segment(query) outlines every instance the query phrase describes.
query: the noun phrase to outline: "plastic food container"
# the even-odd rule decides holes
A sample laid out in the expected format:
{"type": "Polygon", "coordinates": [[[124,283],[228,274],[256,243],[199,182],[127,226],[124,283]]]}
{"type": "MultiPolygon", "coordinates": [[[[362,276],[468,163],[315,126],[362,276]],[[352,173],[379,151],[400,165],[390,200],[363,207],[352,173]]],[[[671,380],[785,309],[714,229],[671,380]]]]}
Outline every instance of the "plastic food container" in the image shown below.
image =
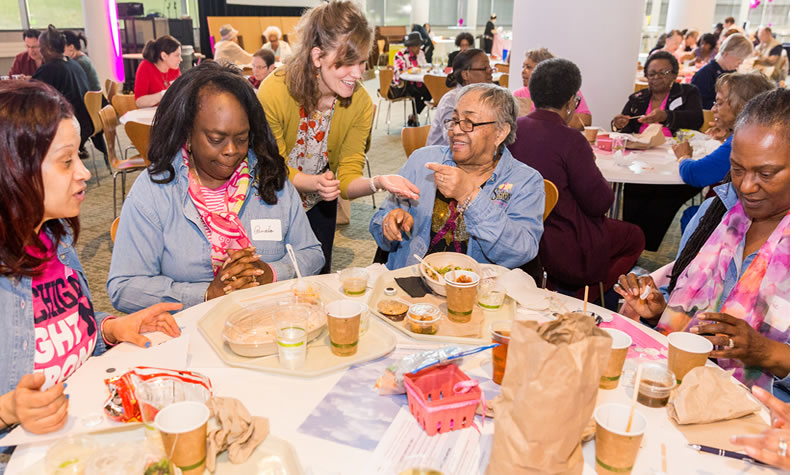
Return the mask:
{"type": "Polygon", "coordinates": [[[48,474],[66,475],[67,474],[84,474],[89,460],[99,447],[97,443],[92,439],[86,436],[71,436],[58,442],[47,451],[45,458],[45,469],[48,474]]]}
{"type": "Polygon", "coordinates": [[[446,289],[444,277],[444,273],[453,270],[467,270],[481,274],[481,265],[468,255],[452,252],[439,252],[430,254],[423,259],[427,264],[440,271],[445,271],[437,276],[432,276],[430,270],[420,262],[418,265],[418,270],[427,286],[438,295],[446,297],[446,289]]]}
{"type": "Polygon", "coordinates": [[[663,364],[654,362],[641,364],[642,374],[637,401],[642,404],[649,407],[658,408],[666,406],[671,392],[677,385],[674,374],[663,364]]]}
{"type": "Polygon", "coordinates": [[[412,305],[407,312],[406,320],[409,330],[415,333],[422,334],[434,334],[438,331],[441,321],[441,313],[437,307],[431,304],[422,303],[412,305]]]}
{"type": "Polygon", "coordinates": [[[222,335],[223,339],[236,354],[248,357],[260,357],[277,353],[276,335],[274,317],[276,311],[280,308],[285,311],[287,306],[296,306],[298,312],[309,311],[308,337],[309,341],[318,336],[327,324],[327,317],[320,304],[308,303],[315,301],[308,297],[287,296],[251,304],[231,314],[226,320],[222,335]]]}

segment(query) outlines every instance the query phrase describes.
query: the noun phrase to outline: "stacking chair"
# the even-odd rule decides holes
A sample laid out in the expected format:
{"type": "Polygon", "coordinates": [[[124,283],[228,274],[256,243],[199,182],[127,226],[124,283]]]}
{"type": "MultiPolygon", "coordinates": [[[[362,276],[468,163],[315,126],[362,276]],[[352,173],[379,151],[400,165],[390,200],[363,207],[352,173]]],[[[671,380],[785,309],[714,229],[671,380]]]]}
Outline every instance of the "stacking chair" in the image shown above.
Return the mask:
{"type": "Polygon", "coordinates": [[[120,219],[120,217],[116,217],[113,221],[110,228],[110,235],[112,242],[112,244],[115,240],[115,238],[117,231],[120,219]]]}
{"type": "Polygon", "coordinates": [[[388,65],[388,54],[389,53],[385,52],[386,40],[384,39],[377,40],[378,55],[378,59],[377,66],[379,67],[388,65]]]}
{"type": "Polygon", "coordinates": [[[508,88],[509,84],[509,74],[505,73],[502,73],[499,78],[498,80],[498,84],[502,87],[504,88],[508,88]]]}
{"type": "Polygon", "coordinates": [[[426,102],[428,107],[427,114],[427,119],[430,124],[430,117],[431,109],[435,109],[441,99],[451,88],[447,87],[446,82],[446,77],[435,75],[427,74],[423,76],[423,82],[428,90],[432,97],[432,100],[426,102]]]}
{"type": "Polygon", "coordinates": [[[109,99],[118,117],[122,117],[126,113],[131,110],[137,109],[135,98],[133,94],[122,94],[118,93],[113,96],[114,97],[109,99]]]}
{"type": "Polygon", "coordinates": [[[559,198],[559,193],[557,188],[554,183],[544,178],[545,202],[545,207],[543,215],[543,221],[545,221],[557,203],[559,198]]]}
{"type": "Polygon", "coordinates": [[[130,121],[125,124],[125,131],[134,146],[141,157],[142,156],[147,162],[147,154],[149,146],[151,126],[136,122],[130,121]]]}
{"type": "MultiPolygon", "coordinates": [[[[371,168],[370,161],[368,157],[368,153],[370,149],[371,145],[372,133],[374,128],[371,124],[370,132],[366,142],[365,151],[365,164],[367,168],[367,174],[369,178],[372,178],[371,168]]],[[[376,207],[376,202],[374,194],[372,194],[371,197],[373,205],[373,209],[377,208],[376,207]]],[[[377,105],[373,103],[373,120],[376,114],[377,105]]],[[[370,123],[374,125],[374,121],[370,123]]]]}
{"type": "Polygon", "coordinates": [[[415,127],[404,127],[401,132],[401,141],[407,158],[417,149],[425,146],[431,125],[425,125],[427,126],[415,127]]]}
{"type": "Polygon", "coordinates": [[[114,217],[117,217],[116,198],[116,190],[117,176],[122,173],[122,200],[124,203],[125,195],[126,175],[130,172],[145,169],[150,163],[141,155],[133,157],[129,159],[122,159],[118,156],[116,147],[114,145],[117,133],[118,118],[113,106],[105,106],[100,112],[105,139],[107,143],[109,156],[111,164],[113,183],[113,193],[114,217]]]}
{"type": "Polygon", "coordinates": [[[393,103],[402,101],[404,105],[404,114],[403,119],[405,122],[406,112],[406,102],[410,101],[412,109],[416,116],[416,112],[413,98],[407,96],[395,98],[389,98],[389,91],[393,75],[393,69],[389,68],[384,69],[379,69],[379,82],[380,86],[378,92],[378,96],[379,100],[378,105],[378,111],[375,115],[377,120],[380,109],[380,105],[382,101],[388,101],[388,107],[386,116],[387,126],[387,136],[390,132],[391,116],[391,106],[393,103]]]}
{"type": "Polygon", "coordinates": [[[704,133],[711,127],[710,124],[714,119],[714,115],[713,111],[703,109],[703,115],[704,121],[702,125],[699,130],[700,132],[704,133]]]}
{"type": "Polygon", "coordinates": [[[497,72],[509,74],[509,64],[507,63],[497,63],[495,66],[497,72]]]}
{"type": "MultiPolygon", "coordinates": [[[[90,136],[90,138],[103,132],[102,123],[99,113],[102,105],[103,93],[100,91],[87,91],[84,96],[84,103],[91,119],[94,131],[90,136]]],[[[99,186],[100,179],[96,164],[94,147],[91,147],[92,162],[98,186],[99,186]]],[[[103,156],[110,173],[111,169],[108,159],[105,155],[103,156]]]]}

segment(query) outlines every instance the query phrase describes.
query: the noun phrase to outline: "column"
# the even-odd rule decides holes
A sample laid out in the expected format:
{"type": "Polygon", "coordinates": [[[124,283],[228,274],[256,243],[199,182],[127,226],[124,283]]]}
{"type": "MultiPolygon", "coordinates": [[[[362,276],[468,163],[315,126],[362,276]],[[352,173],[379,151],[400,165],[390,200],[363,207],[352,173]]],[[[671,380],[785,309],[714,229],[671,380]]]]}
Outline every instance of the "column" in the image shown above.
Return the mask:
{"type": "MultiPolygon", "coordinates": [[[[466,0],[466,15],[464,25],[467,29],[469,31],[479,28],[481,34],[483,31],[483,25],[479,23],[478,14],[478,0],[466,0]]],[[[479,44],[477,37],[476,36],[476,48],[479,44]]],[[[484,22],[489,19],[483,19],[484,22]]]]}
{"type": "Polygon", "coordinates": [[[86,35],[88,39],[88,51],[99,77],[101,86],[105,83],[106,79],[110,78],[115,81],[122,82],[125,78],[120,43],[116,4],[116,0],[82,0],[82,5],[86,35]]]}
{"type": "Polygon", "coordinates": [[[429,22],[429,16],[430,0],[411,0],[411,25],[416,24],[423,25],[429,22]]]}
{"type": "Polygon", "coordinates": [[[657,27],[660,23],[661,5],[661,0],[653,0],[651,7],[651,11],[650,16],[651,17],[649,26],[653,27],[657,27]]]}
{"type": "Polygon", "coordinates": [[[714,15],[716,4],[716,0],[670,0],[667,12],[666,31],[677,29],[681,30],[685,28],[691,29],[695,29],[701,32],[707,32],[712,30],[714,15]]]}
{"type": "Polygon", "coordinates": [[[577,64],[582,74],[582,90],[593,116],[593,124],[608,128],[611,118],[621,111],[629,95],[633,93],[637,62],[644,20],[644,2],[625,0],[574,0],[567,2],[532,2],[528,0],[515,0],[514,11],[513,36],[509,86],[512,91],[522,86],[520,74],[525,50],[546,46],[555,56],[568,59],[577,64]]]}

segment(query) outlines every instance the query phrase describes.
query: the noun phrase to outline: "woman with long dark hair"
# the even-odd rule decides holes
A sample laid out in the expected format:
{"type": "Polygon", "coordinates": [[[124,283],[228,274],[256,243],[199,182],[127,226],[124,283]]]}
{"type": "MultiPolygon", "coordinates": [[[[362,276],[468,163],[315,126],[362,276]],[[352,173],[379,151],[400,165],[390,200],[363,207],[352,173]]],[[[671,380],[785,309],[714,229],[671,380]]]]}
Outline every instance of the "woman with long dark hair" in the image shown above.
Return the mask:
{"type": "Polygon", "coordinates": [[[717,347],[711,354],[722,368],[734,370],[733,376],[750,386],[757,385],[788,401],[790,315],[789,310],[790,172],[789,138],[790,122],[789,90],[775,89],[758,95],[749,102],[737,119],[732,142],[730,183],[716,187],[717,197],[706,201],[686,229],[679,253],[672,270],[666,296],[661,291],[653,291],[644,299],[640,298],[646,287],[657,290],[651,276],[639,278],[633,274],[621,275],[615,288],[635,312],[662,332],[689,331],[704,335],[717,347]]]}
{"type": "Polygon", "coordinates": [[[319,243],[313,235],[297,192],[287,180],[287,170],[251,85],[234,66],[223,67],[214,62],[204,62],[179,78],[167,91],[155,114],[148,153],[151,165],[135,182],[122,209],[107,285],[112,304],[121,311],[132,311],[162,299],[183,303],[188,307],[233,291],[291,278],[296,275],[284,245],[292,243],[302,275],[316,274],[323,265],[324,259],[319,243]]]}
{"type": "Polygon", "coordinates": [[[78,125],[70,105],[54,88],[41,82],[1,81],[0,86],[0,158],[3,172],[0,176],[0,196],[4,197],[0,211],[0,305],[3,309],[0,344],[0,434],[20,423],[29,432],[40,434],[56,431],[66,423],[68,409],[67,380],[89,356],[100,354],[113,345],[125,340],[147,348],[151,343],[141,333],[157,330],[176,337],[181,332],[169,312],[181,308],[176,304],[159,304],[125,317],[113,317],[94,310],[88,284],[75,248],[80,229],[78,217],[90,174],[78,157],[79,142],[78,125]]]}
{"type": "Polygon", "coordinates": [[[87,76],[90,91],[98,91],[102,90],[97,72],[90,58],[82,51],[87,45],[87,39],[83,32],[75,32],[65,29],[64,34],[66,42],[64,55],[76,62],[83,69],[87,76]]]}
{"type": "Polygon", "coordinates": [[[143,60],[138,66],[135,77],[134,93],[136,104],[139,108],[156,106],[160,102],[165,90],[180,76],[179,66],[181,62],[181,45],[179,41],[170,35],[166,35],[154,40],[149,40],[144,46],[142,54],[143,60]]]}

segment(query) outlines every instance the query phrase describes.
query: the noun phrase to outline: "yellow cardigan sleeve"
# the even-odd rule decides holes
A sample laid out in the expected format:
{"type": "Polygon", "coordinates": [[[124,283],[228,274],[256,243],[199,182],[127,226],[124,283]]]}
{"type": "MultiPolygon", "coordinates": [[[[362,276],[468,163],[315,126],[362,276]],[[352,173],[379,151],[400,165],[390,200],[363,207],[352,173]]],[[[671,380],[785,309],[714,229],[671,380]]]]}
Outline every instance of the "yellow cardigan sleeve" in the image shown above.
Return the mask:
{"type": "Polygon", "coordinates": [[[365,160],[365,151],[367,139],[370,135],[373,115],[373,103],[365,89],[361,85],[354,95],[351,105],[347,108],[338,108],[334,114],[334,122],[337,114],[343,111],[348,111],[344,114],[349,120],[345,127],[332,131],[332,135],[336,133],[344,133],[336,163],[329,157],[333,169],[335,165],[337,177],[340,181],[341,196],[348,200],[347,189],[352,181],[363,176],[363,171],[365,160]]]}
{"type": "MultiPolygon", "coordinates": [[[[299,106],[291,97],[285,84],[282,68],[275,71],[266,78],[260,86],[257,95],[265,114],[269,126],[276,140],[280,155],[287,161],[290,150],[286,144],[293,144],[296,140],[297,128],[299,124],[299,106]]],[[[290,182],[298,172],[296,168],[288,167],[290,182]]]]}

